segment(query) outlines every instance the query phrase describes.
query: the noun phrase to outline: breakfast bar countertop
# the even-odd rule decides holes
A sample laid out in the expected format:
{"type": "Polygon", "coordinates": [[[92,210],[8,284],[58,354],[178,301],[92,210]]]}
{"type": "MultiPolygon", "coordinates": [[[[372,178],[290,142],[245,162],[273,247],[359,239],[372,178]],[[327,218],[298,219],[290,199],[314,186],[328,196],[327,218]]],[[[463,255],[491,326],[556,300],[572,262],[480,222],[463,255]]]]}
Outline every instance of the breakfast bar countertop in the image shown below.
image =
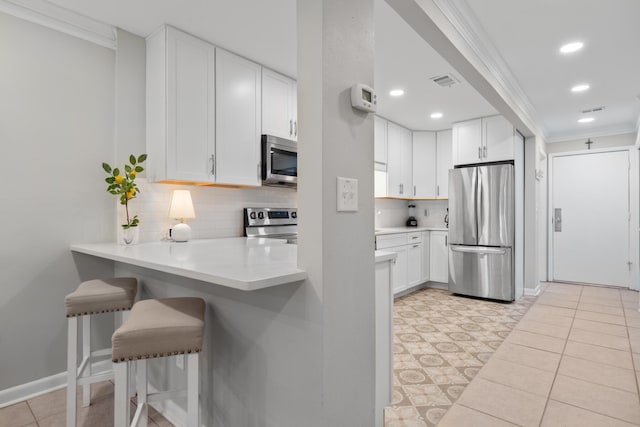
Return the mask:
{"type": "Polygon", "coordinates": [[[179,243],[167,241],[144,243],[127,246],[111,243],[71,244],[72,251],[185,277],[245,291],[251,291],[301,281],[307,278],[307,273],[297,267],[297,247],[282,240],[238,237],[238,238],[205,239],[179,243]]]}

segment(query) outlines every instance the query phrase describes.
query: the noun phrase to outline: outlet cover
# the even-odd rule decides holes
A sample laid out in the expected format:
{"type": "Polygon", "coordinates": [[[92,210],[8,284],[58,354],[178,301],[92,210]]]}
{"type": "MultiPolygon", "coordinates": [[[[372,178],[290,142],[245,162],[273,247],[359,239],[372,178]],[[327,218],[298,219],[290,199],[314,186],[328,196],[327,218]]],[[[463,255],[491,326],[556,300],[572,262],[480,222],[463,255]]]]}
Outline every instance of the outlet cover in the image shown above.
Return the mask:
{"type": "Polygon", "coordinates": [[[337,212],[356,212],[358,209],[358,180],[353,178],[337,177],[337,212]]]}

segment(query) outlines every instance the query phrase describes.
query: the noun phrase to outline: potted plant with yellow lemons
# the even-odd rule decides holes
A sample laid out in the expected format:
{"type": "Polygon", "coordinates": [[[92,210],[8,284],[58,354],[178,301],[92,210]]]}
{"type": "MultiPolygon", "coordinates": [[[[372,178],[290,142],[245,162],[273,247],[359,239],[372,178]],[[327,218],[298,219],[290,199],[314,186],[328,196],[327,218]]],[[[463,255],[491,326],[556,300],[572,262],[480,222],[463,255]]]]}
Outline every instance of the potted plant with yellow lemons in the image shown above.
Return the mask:
{"type": "Polygon", "coordinates": [[[133,243],[136,237],[140,221],[137,214],[130,218],[129,209],[129,201],[135,198],[140,191],[135,182],[136,175],[145,169],[140,165],[147,159],[147,154],[143,154],[137,157],[130,155],[129,160],[129,164],[124,165],[122,172],[118,167],[112,169],[110,165],[106,163],[102,163],[103,170],[109,175],[105,180],[108,185],[107,192],[114,195],[119,196],[120,205],[124,205],[126,214],[126,223],[121,225],[122,229],[122,239],[125,245],[129,245],[133,243]]]}

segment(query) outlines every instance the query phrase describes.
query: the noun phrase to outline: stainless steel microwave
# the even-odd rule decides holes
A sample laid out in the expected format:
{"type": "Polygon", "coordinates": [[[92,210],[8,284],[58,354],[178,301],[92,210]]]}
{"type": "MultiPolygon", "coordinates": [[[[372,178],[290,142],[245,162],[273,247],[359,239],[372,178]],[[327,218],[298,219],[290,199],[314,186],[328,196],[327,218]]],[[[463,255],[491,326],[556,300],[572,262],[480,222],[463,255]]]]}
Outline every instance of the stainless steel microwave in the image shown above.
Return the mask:
{"type": "Polygon", "coordinates": [[[271,135],[262,135],[261,146],[262,144],[262,175],[263,185],[274,186],[297,187],[297,142],[271,135]]]}

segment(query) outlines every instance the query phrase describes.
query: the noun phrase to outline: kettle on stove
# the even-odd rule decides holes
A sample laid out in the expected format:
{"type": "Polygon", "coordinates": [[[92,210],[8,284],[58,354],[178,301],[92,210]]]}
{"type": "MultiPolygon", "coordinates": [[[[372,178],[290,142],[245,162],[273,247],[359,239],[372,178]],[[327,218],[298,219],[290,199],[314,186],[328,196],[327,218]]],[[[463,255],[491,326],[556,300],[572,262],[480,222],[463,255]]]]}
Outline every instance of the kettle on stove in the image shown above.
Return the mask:
{"type": "Polygon", "coordinates": [[[414,204],[410,204],[408,205],[409,211],[409,215],[410,215],[406,222],[406,226],[409,227],[416,227],[418,226],[418,222],[415,216],[414,211],[414,210],[416,206],[414,204]]]}

